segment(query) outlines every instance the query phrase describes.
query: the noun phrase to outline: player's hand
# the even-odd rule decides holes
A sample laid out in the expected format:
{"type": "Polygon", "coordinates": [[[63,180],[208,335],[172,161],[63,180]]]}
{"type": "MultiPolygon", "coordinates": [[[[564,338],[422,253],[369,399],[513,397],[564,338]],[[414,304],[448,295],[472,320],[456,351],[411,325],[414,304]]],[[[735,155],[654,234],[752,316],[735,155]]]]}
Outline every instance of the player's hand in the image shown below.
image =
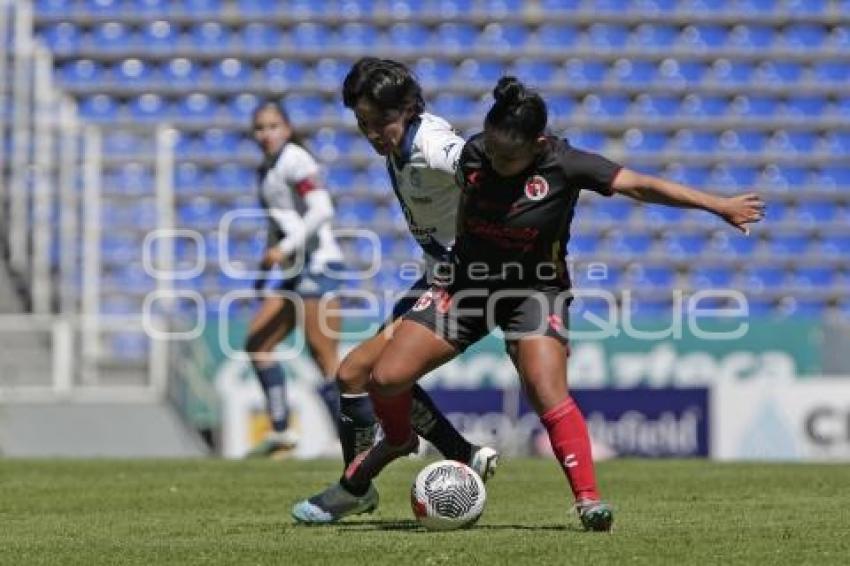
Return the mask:
{"type": "Polygon", "coordinates": [[[754,193],[748,193],[723,199],[717,211],[718,215],[731,225],[741,231],[748,236],[750,231],[748,224],[759,222],[764,218],[766,205],[760,196],[754,193]]]}

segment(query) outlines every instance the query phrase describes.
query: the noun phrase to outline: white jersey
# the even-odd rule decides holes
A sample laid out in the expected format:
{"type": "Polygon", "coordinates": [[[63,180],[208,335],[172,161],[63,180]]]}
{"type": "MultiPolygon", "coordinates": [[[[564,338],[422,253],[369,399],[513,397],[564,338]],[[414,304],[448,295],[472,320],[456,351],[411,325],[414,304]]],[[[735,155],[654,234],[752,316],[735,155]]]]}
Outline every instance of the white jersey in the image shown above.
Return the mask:
{"type": "Polygon", "coordinates": [[[271,167],[261,167],[258,173],[260,204],[269,211],[268,246],[279,245],[287,254],[304,247],[308,271],[319,274],[328,262],[343,260],[342,252],[332,232],[331,221],[333,210],[329,193],[316,183],[320,170],[314,158],[303,147],[288,141],[271,167]]]}
{"type": "Polygon", "coordinates": [[[412,234],[424,251],[429,270],[435,262],[446,258],[455,238],[458,207],[461,194],[455,182],[455,173],[464,141],[444,119],[425,112],[418,119],[410,124],[404,136],[400,158],[389,156],[386,162],[395,193],[399,201],[412,234]]]}

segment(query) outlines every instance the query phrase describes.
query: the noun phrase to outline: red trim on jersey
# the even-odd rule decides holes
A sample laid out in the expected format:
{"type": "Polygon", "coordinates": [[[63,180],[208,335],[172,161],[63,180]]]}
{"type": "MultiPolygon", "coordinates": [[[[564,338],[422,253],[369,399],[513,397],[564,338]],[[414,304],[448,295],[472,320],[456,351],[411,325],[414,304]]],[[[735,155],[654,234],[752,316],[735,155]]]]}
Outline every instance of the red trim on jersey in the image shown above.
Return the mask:
{"type": "Polygon", "coordinates": [[[302,198],[308,193],[318,188],[317,183],[311,178],[305,178],[299,182],[295,185],[295,189],[302,198]]]}

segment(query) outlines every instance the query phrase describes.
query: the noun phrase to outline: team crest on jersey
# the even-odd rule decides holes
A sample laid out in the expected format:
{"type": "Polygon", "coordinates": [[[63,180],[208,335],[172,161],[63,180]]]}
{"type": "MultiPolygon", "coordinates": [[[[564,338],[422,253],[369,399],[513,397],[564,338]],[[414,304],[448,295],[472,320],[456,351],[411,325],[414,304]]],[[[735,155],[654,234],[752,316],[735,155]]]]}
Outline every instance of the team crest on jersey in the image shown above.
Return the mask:
{"type": "Polygon", "coordinates": [[[534,175],[527,180],[525,184],[525,193],[526,197],[533,201],[539,201],[546,197],[549,193],[549,185],[546,179],[539,175],[534,175]]]}
{"type": "Polygon", "coordinates": [[[428,290],[420,296],[414,305],[411,310],[415,312],[425,311],[433,302],[433,295],[431,290],[428,290]]]}

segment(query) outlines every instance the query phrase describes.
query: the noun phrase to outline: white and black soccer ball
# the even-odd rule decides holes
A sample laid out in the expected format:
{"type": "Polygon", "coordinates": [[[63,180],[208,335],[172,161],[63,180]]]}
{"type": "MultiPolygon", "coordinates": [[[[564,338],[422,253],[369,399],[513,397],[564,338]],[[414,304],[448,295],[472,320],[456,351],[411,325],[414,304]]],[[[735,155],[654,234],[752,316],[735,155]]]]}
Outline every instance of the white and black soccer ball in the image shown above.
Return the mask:
{"type": "Polygon", "coordinates": [[[451,530],[471,526],[478,520],[484,509],[486,501],[486,490],[483,482],[477,473],[470,467],[457,461],[445,460],[430,464],[421,470],[414,481],[411,492],[411,503],[413,512],[420,524],[430,530],[451,530]]]}

